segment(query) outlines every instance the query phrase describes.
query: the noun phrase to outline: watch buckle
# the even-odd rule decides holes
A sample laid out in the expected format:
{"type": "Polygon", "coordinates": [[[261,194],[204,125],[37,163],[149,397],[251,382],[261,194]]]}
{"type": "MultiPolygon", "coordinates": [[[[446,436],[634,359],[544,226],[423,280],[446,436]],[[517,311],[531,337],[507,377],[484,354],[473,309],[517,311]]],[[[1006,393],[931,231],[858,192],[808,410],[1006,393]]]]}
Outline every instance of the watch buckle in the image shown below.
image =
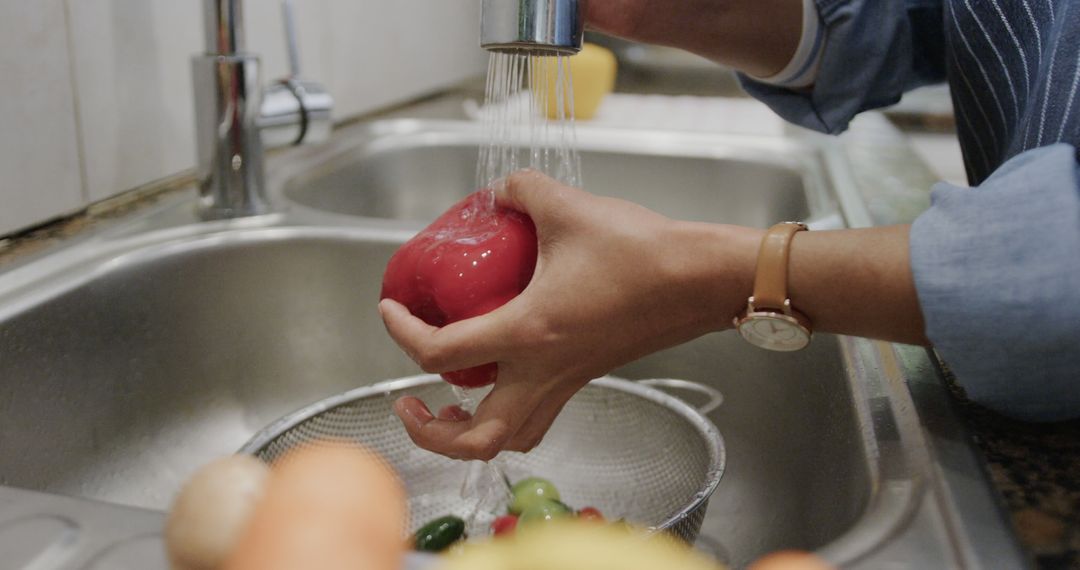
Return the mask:
{"type": "MultiPolygon", "coordinates": [[[[785,299],[780,311],[787,316],[793,317],[794,315],[790,299],[785,299]]],[[[754,296],[750,296],[748,300],[747,314],[758,312],[754,296]]]]}

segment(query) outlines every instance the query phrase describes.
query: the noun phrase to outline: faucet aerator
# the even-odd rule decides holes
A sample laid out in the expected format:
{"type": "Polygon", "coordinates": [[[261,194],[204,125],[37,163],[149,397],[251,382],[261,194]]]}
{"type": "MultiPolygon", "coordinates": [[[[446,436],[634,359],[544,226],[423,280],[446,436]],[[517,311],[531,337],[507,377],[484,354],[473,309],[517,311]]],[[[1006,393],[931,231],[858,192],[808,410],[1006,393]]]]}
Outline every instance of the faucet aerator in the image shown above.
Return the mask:
{"type": "Polygon", "coordinates": [[[482,0],[481,46],[488,51],[503,53],[513,53],[538,56],[573,55],[581,50],[583,41],[585,0],[482,0]]]}

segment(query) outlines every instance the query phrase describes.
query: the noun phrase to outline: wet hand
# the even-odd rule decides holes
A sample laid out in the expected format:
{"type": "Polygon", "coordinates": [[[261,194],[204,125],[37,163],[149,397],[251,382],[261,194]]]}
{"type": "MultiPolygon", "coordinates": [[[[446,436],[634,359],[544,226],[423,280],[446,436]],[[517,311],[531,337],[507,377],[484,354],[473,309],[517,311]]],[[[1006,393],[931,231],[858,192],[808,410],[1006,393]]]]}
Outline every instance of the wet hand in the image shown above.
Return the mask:
{"type": "Polygon", "coordinates": [[[472,415],[452,406],[434,414],[417,398],[402,398],[395,407],[411,438],[422,448],[460,459],[490,459],[503,450],[528,451],[538,444],[567,401],[590,380],[642,356],[728,326],[748,295],[760,231],[741,228],[677,222],[629,202],[596,196],[560,184],[534,171],[512,175],[496,192],[500,204],[528,214],[536,225],[540,251],[533,279],[522,294],[488,314],[435,328],[393,301],[383,301],[379,308],[391,336],[425,371],[439,373],[497,362],[499,373],[493,390],[472,415]]]}

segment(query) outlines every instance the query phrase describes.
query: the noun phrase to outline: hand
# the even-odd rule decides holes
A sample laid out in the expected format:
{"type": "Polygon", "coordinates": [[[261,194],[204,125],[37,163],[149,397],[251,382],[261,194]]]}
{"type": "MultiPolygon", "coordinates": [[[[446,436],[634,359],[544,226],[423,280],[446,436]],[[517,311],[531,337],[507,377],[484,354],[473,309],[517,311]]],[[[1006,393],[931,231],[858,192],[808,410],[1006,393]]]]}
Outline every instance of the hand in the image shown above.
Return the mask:
{"type": "Polygon", "coordinates": [[[592,0],[588,3],[587,22],[594,29],[613,35],[648,43],[677,47],[761,77],[771,76],[787,65],[795,51],[802,34],[802,1],[797,0],[592,0]]]}
{"type": "Polygon", "coordinates": [[[538,229],[539,255],[534,278],[522,294],[489,314],[437,328],[428,325],[391,300],[379,305],[390,335],[428,372],[439,373],[497,361],[500,372],[494,388],[472,416],[455,406],[442,410],[436,418],[418,398],[402,398],[395,407],[411,438],[421,447],[456,458],[490,459],[502,450],[528,451],[538,444],[569,398],[592,379],[630,361],[727,326],[748,299],[761,231],[752,229],[677,222],[626,201],[599,197],[562,185],[538,173],[526,172],[513,175],[496,193],[499,203],[530,215],[538,229]]]}

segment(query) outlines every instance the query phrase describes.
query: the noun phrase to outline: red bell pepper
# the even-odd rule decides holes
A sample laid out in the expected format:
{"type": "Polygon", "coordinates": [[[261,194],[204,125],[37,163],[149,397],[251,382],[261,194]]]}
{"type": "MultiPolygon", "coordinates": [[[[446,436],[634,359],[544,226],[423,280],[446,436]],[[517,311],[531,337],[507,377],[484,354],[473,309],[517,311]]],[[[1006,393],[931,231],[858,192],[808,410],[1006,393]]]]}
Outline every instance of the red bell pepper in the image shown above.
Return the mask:
{"type": "MultiPolygon", "coordinates": [[[[503,305],[522,292],[531,280],[537,259],[537,238],[534,224],[528,216],[508,208],[491,206],[487,192],[476,192],[455,205],[400,248],[391,259],[384,275],[381,298],[390,298],[404,305],[414,315],[433,326],[439,327],[487,313],[503,305]]],[[[459,386],[472,388],[492,384],[497,376],[497,364],[492,363],[468,369],[442,373],[444,380],[459,386]]]]}

